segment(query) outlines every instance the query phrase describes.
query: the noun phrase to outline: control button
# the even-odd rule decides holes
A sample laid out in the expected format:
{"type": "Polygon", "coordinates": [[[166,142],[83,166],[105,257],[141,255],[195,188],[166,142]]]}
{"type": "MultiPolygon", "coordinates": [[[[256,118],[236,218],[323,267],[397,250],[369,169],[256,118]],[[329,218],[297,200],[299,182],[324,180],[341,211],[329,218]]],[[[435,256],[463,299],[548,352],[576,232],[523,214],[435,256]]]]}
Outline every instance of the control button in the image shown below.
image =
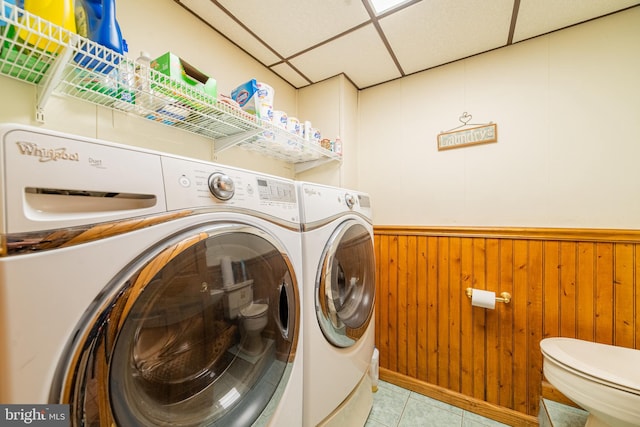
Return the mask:
{"type": "Polygon", "coordinates": [[[235,190],[235,185],[233,181],[229,176],[224,174],[220,172],[215,172],[209,176],[208,183],[209,189],[212,195],[221,200],[225,201],[230,199],[234,196],[235,190]]]}
{"type": "Polygon", "coordinates": [[[355,203],[355,198],[350,194],[345,194],[345,201],[348,208],[351,209],[354,207],[355,203]]]}
{"type": "Polygon", "coordinates": [[[179,184],[184,187],[186,188],[190,187],[191,183],[189,179],[189,178],[184,175],[182,175],[179,179],[179,184]]]}

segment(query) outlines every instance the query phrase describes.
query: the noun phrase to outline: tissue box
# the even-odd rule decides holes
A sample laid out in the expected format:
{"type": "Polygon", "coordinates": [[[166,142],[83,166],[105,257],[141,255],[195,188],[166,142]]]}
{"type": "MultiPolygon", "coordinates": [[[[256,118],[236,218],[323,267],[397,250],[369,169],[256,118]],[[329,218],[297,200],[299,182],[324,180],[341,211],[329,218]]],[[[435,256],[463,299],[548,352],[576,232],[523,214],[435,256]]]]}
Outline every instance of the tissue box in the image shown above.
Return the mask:
{"type": "Polygon", "coordinates": [[[215,79],[211,78],[171,52],[167,52],[151,62],[151,67],[157,71],[168,76],[170,79],[184,83],[192,87],[197,90],[207,94],[215,98],[217,97],[217,83],[215,79]]]}
{"type": "Polygon", "coordinates": [[[234,89],[231,93],[232,99],[237,102],[244,111],[250,114],[254,114],[258,117],[264,120],[271,121],[273,117],[273,105],[274,91],[272,87],[264,83],[252,79],[234,89]]]}

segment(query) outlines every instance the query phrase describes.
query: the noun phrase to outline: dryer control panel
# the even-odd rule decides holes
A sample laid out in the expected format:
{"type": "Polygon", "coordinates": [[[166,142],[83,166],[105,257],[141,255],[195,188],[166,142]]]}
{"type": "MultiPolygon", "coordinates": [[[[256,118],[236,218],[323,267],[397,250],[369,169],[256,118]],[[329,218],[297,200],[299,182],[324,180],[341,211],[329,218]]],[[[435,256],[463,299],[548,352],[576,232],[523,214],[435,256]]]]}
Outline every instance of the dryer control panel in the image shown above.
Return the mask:
{"type": "Polygon", "coordinates": [[[302,217],[302,222],[306,224],[314,223],[324,221],[343,214],[354,213],[359,215],[370,221],[372,218],[372,213],[371,200],[369,195],[365,193],[353,190],[335,187],[326,186],[314,183],[298,182],[299,192],[299,197],[303,212],[302,217]]]}
{"type": "Polygon", "coordinates": [[[288,221],[299,222],[299,210],[295,182],[287,179],[217,164],[186,159],[163,156],[161,160],[164,176],[167,205],[168,211],[193,208],[220,207],[226,206],[238,209],[242,208],[288,221]]]}

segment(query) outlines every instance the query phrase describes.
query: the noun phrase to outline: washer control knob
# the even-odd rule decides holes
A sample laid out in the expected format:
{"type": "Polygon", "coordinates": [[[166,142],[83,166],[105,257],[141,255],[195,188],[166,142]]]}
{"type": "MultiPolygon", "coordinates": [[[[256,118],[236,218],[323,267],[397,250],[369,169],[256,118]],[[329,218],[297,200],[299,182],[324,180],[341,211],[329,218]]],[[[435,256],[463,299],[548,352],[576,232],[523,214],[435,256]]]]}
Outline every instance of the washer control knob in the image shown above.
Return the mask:
{"type": "Polygon", "coordinates": [[[345,193],[345,202],[348,208],[351,209],[354,207],[355,203],[355,199],[353,196],[353,195],[347,193],[346,195],[345,193]]]}
{"type": "Polygon", "coordinates": [[[209,176],[208,183],[209,188],[212,195],[219,199],[224,201],[232,198],[235,192],[235,185],[233,181],[229,176],[224,174],[220,172],[215,172],[209,176]]]}

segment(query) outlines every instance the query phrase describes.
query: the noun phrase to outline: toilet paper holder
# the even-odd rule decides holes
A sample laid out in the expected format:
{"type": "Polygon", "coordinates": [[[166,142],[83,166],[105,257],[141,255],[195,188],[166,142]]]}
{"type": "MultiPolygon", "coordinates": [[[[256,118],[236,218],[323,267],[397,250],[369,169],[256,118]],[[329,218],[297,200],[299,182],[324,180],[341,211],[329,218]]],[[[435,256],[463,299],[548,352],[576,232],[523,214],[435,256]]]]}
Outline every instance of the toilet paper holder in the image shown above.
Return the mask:
{"type": "MultiPolygon", "coordinates": [[[[511,294],[508,292],[502,292],[499,297],[495,298],[496,302],[501,302],[506,304],[511,302],[511,298],[512,298],[511,294]]],[[[473,288],[469,287],[467,288],[466,288],[465,292],[468,298],[472,298],[473,290],[473,288]]]]}

